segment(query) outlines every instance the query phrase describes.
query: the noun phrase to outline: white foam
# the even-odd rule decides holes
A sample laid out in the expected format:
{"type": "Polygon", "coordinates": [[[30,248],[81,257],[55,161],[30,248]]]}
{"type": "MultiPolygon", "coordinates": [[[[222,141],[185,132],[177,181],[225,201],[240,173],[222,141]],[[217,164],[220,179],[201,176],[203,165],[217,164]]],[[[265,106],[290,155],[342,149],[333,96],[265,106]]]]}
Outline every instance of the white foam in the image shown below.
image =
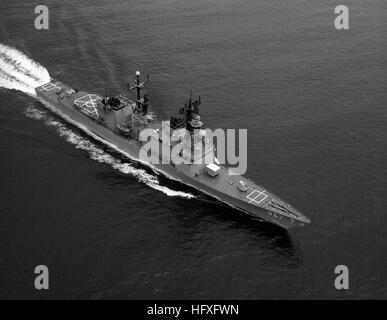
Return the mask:
{"type": "MultiPolygon", "coordinates": [[[[90,156],[94,160],[111,165],[115,169],[125,174],[129,174],[136,177],[139,181],[170,196],[176,196],[190,198],[195,197],[188,193],[172,190],[159,184],[158,178],[148,173],[144,170],[136,168],[115,158],[97,146],[89,140],[82,137],[70,129],[63,123],[48,116],[46,112],[38,109],[33,106],[28,106],[25,112],[27,116],[36,120],[44,120],[46,124],[57,128],[58,132],[62,136],[69,142],[73,144],[78,148],[88,151],[90,156]]],[[[0,44],[0,87],[18,90],[32,96],[36,97],[35,88],[51,81],[48,71],[42,66],[15,48],[0,44]]],[[[118,151],[116,146],[108,144],[106,141],[102,141],[81,125],[70,121],[67,116],[62,114],[61,116],[77,126],[94,138],[108,145],[118,151]]],[[[57,113],[60,111],[43,101],[42,101],[48,108],[57,113]]],[[[129,154],[124,155],[130,158],[129,154]]]]}
{"type": "Polygon", "coordinates": [[[46,116],[46,112],[42,110],[40,110],[31,105],[24,110],[24,114],[30,118],[37,120],[41,120],[45,118],[46,116]]]}
{"type": "Polygon", "coordinates": [[[35,95],[35,88],[46,83],[50,82],[50,76],[47,70],[42,66],[18,50],[0,43],[0,86],[9,89],[13,89],[21,91],[31,95],[35,95]]]}
{"type": "Polygon", "coordinates": [[[69,128],[62,122],[48,116],[46,112],[38,109],[32,105],[26,107],[25,114],[29,117],[36,120],[43,120],[48,125],[56,128],[60,136],[64,137],[68,142],[74,145],[78,149],[84,150],[88,152],[91,159],[103,163],[110,165],[114,169],[126,174],[136,177],[138,181],[143,183],[156,190],[160,191],[169,196],[176,196],[188,198],[193,198],[193,195],[185,192],[176,191],[160,185],[157,177],[146,172],[145,170],[133,167],[130,163],[122,162],[122,161],[107,153],[88,139],[83,137],[69,128]]]}

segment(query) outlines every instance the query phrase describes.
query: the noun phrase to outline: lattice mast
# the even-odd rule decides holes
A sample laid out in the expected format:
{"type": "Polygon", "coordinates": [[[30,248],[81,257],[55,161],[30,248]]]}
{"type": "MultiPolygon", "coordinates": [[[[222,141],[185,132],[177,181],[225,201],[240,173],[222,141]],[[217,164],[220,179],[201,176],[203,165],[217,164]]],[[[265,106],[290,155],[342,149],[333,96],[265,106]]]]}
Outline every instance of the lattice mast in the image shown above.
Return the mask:
{"type": "Polygon", "coordinates": [[[140,71],[136,71],[136,76],[134,84],[130,87],[128,83],[128,89],[131,90],[136,89],[137,94],[136,105],[136,112],[146,116],[147,112],[148,104],[149,100],[148,95],[141,96],[141,90],[149,80],[149,74],[147,74],[147,77],[145,81],[141,82],[141,76],[140,71]]]}
{"type": "Polygon", "coordinates": [[[199,96],[193,102],[192,95],[192,90],[190,96],[188,103],[185,104],[186,116],[186,127],[190,135],[191,155],[191,160],[194,161],[195,140],[199,137],[199,143],[202,143],[201,138],[198,134],[198,131],[202,128],[203,124],[200,118],[200,113],[201,97],[199,96]]]}

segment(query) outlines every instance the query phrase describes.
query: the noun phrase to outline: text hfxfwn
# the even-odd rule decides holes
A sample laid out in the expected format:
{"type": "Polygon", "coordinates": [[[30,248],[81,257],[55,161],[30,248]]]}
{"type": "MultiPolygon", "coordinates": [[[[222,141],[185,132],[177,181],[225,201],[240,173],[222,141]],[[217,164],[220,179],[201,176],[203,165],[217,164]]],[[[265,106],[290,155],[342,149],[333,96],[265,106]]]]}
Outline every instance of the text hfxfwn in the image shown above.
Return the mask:
{"type": "Polygon", "coordinates": [[[193,315],[225,315],[232,314],[239,315],[239,306],[237,305],[195,305],[191,305],[191,309],[182,309],[182,307],[168,306],[157,306],[157,304],[153,304],[155,305],[147,308],[147,315],[172,315],[177,318],[180,315],[181,311],[189,312],[193,315]]]}

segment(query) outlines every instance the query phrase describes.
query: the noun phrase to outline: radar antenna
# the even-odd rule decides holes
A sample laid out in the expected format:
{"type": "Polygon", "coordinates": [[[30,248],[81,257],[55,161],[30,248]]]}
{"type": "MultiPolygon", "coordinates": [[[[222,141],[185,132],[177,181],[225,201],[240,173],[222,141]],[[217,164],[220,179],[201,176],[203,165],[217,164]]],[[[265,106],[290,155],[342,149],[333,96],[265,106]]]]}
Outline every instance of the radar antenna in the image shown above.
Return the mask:
{"type": "Polygon", "coordinates": [[[138,89],[137,90],[137,100],[140,100],[141,98],[141,89],[144,88],[145,85],[148,81],[149,83],[149,74],[147,74],[146,79],[145,81],[141,82],[140,75],[140,71],[136,71],[136,76],[134,84],[131,86],[130,87],[128,82],[128,90],[138,89]]]}
{"type": "Polygon", "coordinates": [[[140,71],[136,71],[136,76],[134,84],[131,87],[128,82],[128,90],[131,90],[136,89],[137,93],[137,101],[136,99],[137,110],[140,111],[144,114],[146,114],[149,100],[148,95],[141,97],[141,90],[149,80],[149,74],[147,74],[146,79],[145,81],[141,82],[141,80],[140,75],[141,77],[140,71]]]}

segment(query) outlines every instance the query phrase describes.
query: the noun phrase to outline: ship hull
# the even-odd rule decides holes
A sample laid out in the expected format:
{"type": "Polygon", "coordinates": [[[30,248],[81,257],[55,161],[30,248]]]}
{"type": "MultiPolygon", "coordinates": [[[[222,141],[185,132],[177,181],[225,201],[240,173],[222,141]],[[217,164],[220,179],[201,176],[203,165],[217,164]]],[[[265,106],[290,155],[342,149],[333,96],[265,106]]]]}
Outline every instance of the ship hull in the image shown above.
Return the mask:
{"type": "Polygon", "coordinates": [[[165,165],[157,165],[156,168],[161,172],[168,176],[172,176],[173,178],[210,196],[218,200],[219,201],[228,205],[235,209],[240,210],[262,221],[272,223],[285,229],[289,229],[295,227],[304,226],[303,222],[276,214],[266,209],[254,206],[247,202],[231,196],[226,193],[221,192],[216,189],[209,187],[205,184],[197,181],[193,178],[190,178],[183,174],[175,171],[177,170],[173,166],[165,165]]]}
{"type": "Polygon", "coordinates": [[[303,222],[284,216],[278,215],[266,209],[253,205],[246,201],[232,196],[228,194],[199,181],[193,177],[189,176],[184,170],[179,170],[174,166],[170,164],[165,164],[155,165],[143,162],[138,157],[141,146],[140,142],[126,138],[106,127],[94,119],[87,116],[75,108],[71,105],[63,103],[53,95],[48,95],[36,89],[37,95],[46,107],[68,122],[74,125],[96,140],[105,144],[133,160],[138,161],[171,179],[176,180],[184,184],[194,188],[236,209],[240,210],[261,220],[272,223],[286,229],[298,226],[304,226],[303,222]]]}

